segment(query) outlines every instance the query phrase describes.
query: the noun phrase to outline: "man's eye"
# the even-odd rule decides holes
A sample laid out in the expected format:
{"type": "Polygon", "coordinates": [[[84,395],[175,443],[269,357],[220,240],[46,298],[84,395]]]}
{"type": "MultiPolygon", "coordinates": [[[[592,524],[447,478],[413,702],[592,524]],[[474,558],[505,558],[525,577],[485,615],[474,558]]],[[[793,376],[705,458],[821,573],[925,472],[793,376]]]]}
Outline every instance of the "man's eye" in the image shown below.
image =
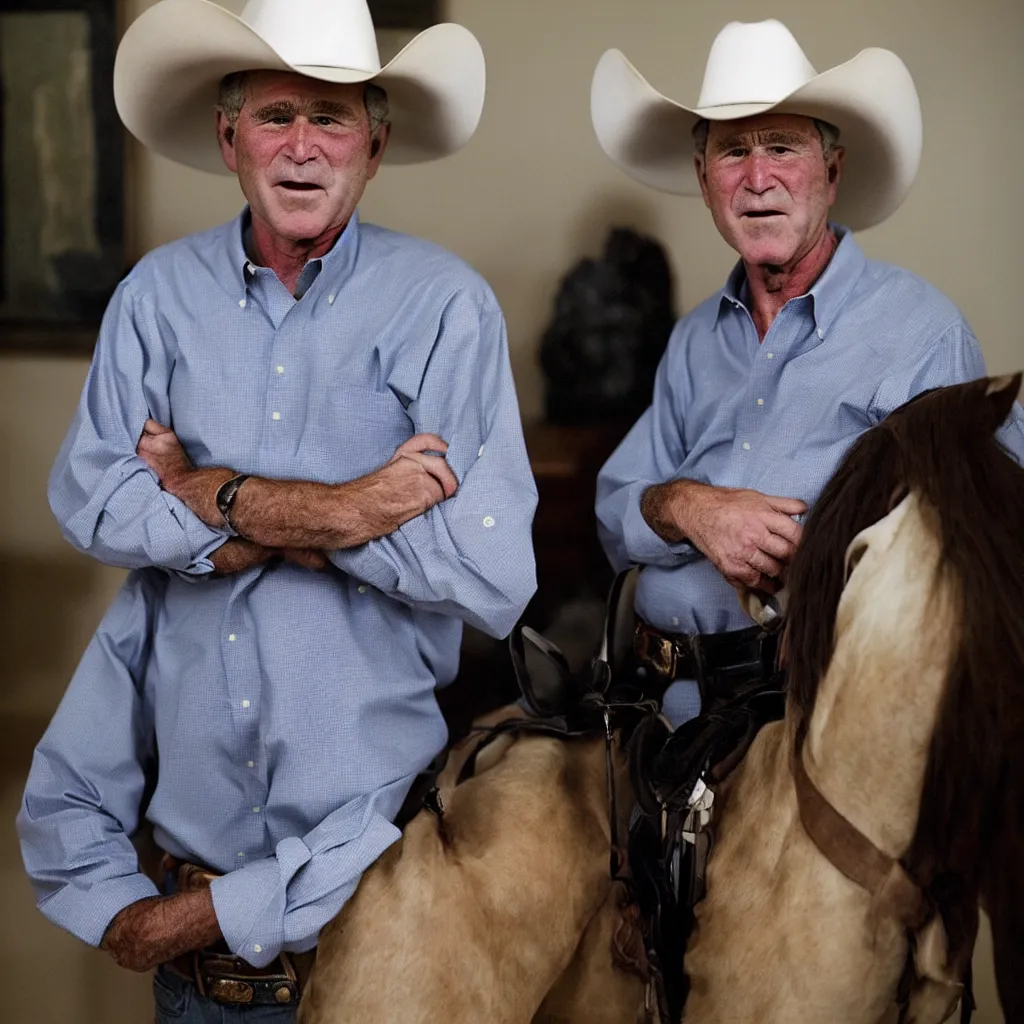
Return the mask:
{"type": "Polygon", "coordinates": [[[319,115],[312,118],[313,123],[317,124],[317,125],[326,127],[337,123],[334,118],[326,115],[319,115]]]}
{"type": "Polygon", "coordinates": [[[278,125],[285,125],[289,124],[291,119],[285,115],[280,115],[270,119],[270,123],[278,125]]]}
{"type": "Polygon", "coordinates": [[[772,153],[776,155],[783,155],[790,152],[789,147],[779,145],[770,147],[772,153]]]}
{"type": "Polygon", "coordinates": [[[727,156],[737,158],[742,158],[747,154],[747,150],[740,148],[734,148],[727,153],[727,156]]]}

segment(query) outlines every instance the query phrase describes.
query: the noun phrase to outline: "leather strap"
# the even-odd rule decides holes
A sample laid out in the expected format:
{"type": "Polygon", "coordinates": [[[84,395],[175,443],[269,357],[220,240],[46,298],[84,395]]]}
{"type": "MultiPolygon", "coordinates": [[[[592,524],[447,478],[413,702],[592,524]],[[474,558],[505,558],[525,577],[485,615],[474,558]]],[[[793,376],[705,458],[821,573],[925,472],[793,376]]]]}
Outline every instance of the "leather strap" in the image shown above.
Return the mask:
{"type": "Polygon", "coordinates": [[[921,928],[930,916],[930,907],[922,891],[911,879],[899,861],[880,850],[827,800],[813,783],[807,773],[801,750],[796,750],[791,763],[801,820],[804,829],[822,854],[845,876],[869,892],[878,908],[891,914],[912,932],[921,928]]]}

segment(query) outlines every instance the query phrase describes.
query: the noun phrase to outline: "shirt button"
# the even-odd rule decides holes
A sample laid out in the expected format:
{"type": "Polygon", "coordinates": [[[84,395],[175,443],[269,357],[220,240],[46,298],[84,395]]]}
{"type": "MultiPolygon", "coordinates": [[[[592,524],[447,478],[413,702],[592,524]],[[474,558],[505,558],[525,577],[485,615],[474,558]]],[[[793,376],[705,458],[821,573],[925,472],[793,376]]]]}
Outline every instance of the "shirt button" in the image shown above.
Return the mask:
{"type": "Polygon", "coordinates": [[[237,858],[240,859],[244,859],[245,857],[245,853],[243,852],[238,852],[237,854],[237,858]]]}
{"type": "Polygon", "coordinates": [[[281,418],[281,413],[275,410],[272,414],[272,419],[275,421],[279,421],[281,418]]]}
{"type": "Polygon", "coordinates": [[[243,700],[241,703],[242,708],[246,709],[250,707],[250,701],[248,700],[243,700]]]}
{"type": "Polygon", "coordinates": [[[678,627],[680,623],[679,617],[673,616],[671,619],[671,623],[674,627],[678,627]]]}
{"type": "Polygon", "coordinates": [[[245,308],[246,304],[246,299],[242,298],[244,299],[239,300],[239,303],[238,303],[241,308],[245,308]]]}
{"type": "Polygon", "coordinates": [[[362,594],[366,594],[367,589],[366,585],[359,585],[357,588],[358,593],[362,594]]]}
{"type": "Polygon", "coordinates": [[[233,633],[228,635],[228,638],[229,642],[235,642],[237,638],[236,634],[233,633]]]}
{"type": "Polygon", "coordinates": [[[817,335],[819,339],[823,339],[824,337],[824,333],[823,331],[820,327],[817,331],[817,335]]]}
{"type": "Polygon", "coordinates": [[[771,361],[774,357],[774,353],[770,352],[769,352],[767,353],[766,354],[766,358],[771,361]]]}
{"type": "Polygon", "coordinates": [[[759,406],[763,406],[764,404],[764,399],[762,398],[758,398],[757,401],[757,405],[759,406]]]}
{"type": "Polygon", "coordinates": [[[284,374],[284,368],[281,364],[276,367],[276,372],[279,376],[284,374]]]}
{"type": "Polygon", "coordinates": [[[254,953],[261,953],[262,951],[262,946],[258,944],[254,944],[252,948],[254,953]]]}
{"type": "Polygon", "coordinates": [[[742,444],[742,448],[747,451],[751,450],[751,446],[749,442],[745,442],[742,444]]]}
{"type": "Polygon", "coordinates": [[[250,769],[254,768],[255,764],[255,762],[251,760],[247,761],[247,767],[250,769]]]}
{"type": "Polygon", "coordinates": [[[483,517],[482,524],[485,528],[489,529],[494,527],[496,523],[495,519],[491,515],[483,517]]]}
{"type": "Polygon", "coordinates": [[[478,457],[482,457],[484,453],[485,447],[484,445],[481,445],[478,451],[478,457]]]}
{"type": "Polygon", "coordinates": [[[335,295],[331,293],[328,297],[328,304],[332,305],[335,300],[335,295]]]}
{"type": "Polygon", "coordinates": [[[261,812],[262,808],[259,806],[254,806],[252,809],[253,813],[258,814],[261,812]]]}

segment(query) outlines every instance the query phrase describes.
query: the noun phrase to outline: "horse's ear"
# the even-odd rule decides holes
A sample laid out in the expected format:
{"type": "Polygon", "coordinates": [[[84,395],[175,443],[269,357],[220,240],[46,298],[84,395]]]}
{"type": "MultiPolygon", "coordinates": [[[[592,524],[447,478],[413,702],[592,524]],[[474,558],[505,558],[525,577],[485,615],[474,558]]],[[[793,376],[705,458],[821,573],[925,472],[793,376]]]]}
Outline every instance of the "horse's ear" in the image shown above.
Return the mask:
{"type": "Polygon", "coordinates": [[[1018,372],[988,379],[984,397],[987,407],[989,423],[993,432],[1000,426],[1009,414],[1014,402],[1020,393],[1022,378],[1022,373],[1018,372]]]}
{"type": "Polygon", "coordinates": [[[509,638],[510,651],[519,687],[532,712],[538,716],[563,715],[573,708],[578,700],[570,666],[559,648],[530,627],[520,625],[515,628],[509,638]]]}

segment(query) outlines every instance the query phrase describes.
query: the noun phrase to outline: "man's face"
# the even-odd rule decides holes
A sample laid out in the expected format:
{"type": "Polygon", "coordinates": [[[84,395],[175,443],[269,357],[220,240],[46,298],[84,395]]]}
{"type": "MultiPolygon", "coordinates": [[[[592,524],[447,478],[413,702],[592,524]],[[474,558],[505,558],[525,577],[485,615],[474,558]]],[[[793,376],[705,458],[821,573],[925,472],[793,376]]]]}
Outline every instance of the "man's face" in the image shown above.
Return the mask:
{"type": "Polygon", "coordinates": [[[286,72],[258,71],[245,76],[245,102],[232,132],[224,113],[218,112],[218,130],[223,157],[228,168],[235,172],[255,219],[283,244],[318,240],[342,228],[353,214],[368,181],[376,174],[386,145],[387,127],[378,128],[376,148],[363,98],[364,84],[331,84],[286,72]]]}
{"type": "Polygon", "coordinates": [[[694,159],[704,199],[723,238],[750,264],[787,267],[805,255],[820,238],[827,222],[828,211],[835,200],[841,175],[843,150],[836,146],[827,164],[823,157],[821,137],[812,119],[803,116],[767,114],[740,120],[710,122],[705,154],[694,159]]]}

